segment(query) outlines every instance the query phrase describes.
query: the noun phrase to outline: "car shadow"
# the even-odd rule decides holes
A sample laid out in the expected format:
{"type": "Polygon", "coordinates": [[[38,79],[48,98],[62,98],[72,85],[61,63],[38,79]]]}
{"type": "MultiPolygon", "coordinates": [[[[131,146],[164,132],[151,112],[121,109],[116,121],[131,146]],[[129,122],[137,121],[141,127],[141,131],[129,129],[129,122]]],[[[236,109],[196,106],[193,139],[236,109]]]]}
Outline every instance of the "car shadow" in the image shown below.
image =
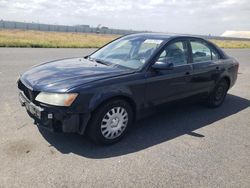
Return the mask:
{"type": "Polygon", "coordinates": [[[106,158],[124,155],[142,150],[149,147],[162,143],[186,134],[197,137],[201,139],[206,136],[193,132],[196,130],[203,127],[239,112],[250,106],[250,100],[229,94],[221,107],[214,109],[207,108],[195,103],[178,104],[167,106],[158,111],[151,116],[137,122],[128,134],[119,142],[115,144],[106,146],[99,146],[95,144],[85,136],[84,137],[76,134],[59,134],[51,133],[43,129],[39,129],[44,138],[54,147],[63,154],[74,153],[81,156],[91,158],[106,158]]]}

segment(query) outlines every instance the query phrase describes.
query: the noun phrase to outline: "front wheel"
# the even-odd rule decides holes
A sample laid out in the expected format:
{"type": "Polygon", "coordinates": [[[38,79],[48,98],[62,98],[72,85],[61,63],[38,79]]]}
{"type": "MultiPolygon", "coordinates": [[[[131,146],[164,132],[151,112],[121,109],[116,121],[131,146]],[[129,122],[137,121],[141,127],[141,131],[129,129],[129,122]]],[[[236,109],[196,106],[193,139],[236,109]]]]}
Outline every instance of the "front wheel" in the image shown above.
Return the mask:
{"type": "Polygon", "coordinates": [[[210,107],[214,108],[218,107],[223,104],[224,101],[228,90],[229,89],[229,85],[227,81],[224,79],[222,79],[222,80],[218,82],[218,83],[207,99],[206,104],[210,107]]]}
{"type": "Polygon", "coordinates": [[[116,142],[120,140],[125,134],[129,128],[132,122],[133,118],[132,108],[131,108],[130,104],[123,100],[113,100],[106,103],[101,106],[94,112],[89,125],[88,129],[88,133],[91,139],[95,141],[98,144],[108,144],[116,142]]]}

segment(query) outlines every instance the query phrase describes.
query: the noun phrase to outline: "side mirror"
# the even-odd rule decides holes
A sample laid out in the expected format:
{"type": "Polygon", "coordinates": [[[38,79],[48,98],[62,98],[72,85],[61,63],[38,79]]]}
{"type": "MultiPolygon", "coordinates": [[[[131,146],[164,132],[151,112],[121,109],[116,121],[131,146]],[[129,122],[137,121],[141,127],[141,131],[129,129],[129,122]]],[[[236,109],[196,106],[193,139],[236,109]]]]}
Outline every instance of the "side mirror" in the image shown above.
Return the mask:
{"type": "Polygon", "coordinates": [[[157,70],[172,70],[174,67],[173,63],[168,61],[169,62],[164,62],[156,61],[158,62],[154,62],[156,63],[152,65],[152,69],[153,68],[157,70]]]}

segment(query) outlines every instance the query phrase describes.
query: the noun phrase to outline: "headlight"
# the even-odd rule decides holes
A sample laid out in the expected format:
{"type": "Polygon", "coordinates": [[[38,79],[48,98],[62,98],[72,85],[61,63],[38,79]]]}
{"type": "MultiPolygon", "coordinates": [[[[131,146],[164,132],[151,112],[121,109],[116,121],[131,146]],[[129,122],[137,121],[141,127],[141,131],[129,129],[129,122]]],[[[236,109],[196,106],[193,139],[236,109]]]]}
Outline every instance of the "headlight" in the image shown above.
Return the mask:
{"type": "Polygon", "coordinates": [[[37,101],[48,104],[58,106],[70,106],[74,101],[78,94],[74,93],[54,93],[40,92],[35,99],[37,101]]]}

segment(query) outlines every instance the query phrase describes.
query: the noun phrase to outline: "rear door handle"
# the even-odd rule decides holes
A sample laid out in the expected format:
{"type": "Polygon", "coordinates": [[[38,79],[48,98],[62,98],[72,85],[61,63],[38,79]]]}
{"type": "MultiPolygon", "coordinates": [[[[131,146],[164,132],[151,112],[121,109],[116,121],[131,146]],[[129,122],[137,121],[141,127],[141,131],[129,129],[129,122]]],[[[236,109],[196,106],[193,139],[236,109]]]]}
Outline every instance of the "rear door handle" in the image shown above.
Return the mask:
{"type": "Polygon", "coordinates": [[[216,70],[219,70],[219,67],[217,65],[216,70]]]}
{"type": "Polygon", "coordinates": [[[185,75],[190,75],[190,72],[186,72],[185,75]]]}

